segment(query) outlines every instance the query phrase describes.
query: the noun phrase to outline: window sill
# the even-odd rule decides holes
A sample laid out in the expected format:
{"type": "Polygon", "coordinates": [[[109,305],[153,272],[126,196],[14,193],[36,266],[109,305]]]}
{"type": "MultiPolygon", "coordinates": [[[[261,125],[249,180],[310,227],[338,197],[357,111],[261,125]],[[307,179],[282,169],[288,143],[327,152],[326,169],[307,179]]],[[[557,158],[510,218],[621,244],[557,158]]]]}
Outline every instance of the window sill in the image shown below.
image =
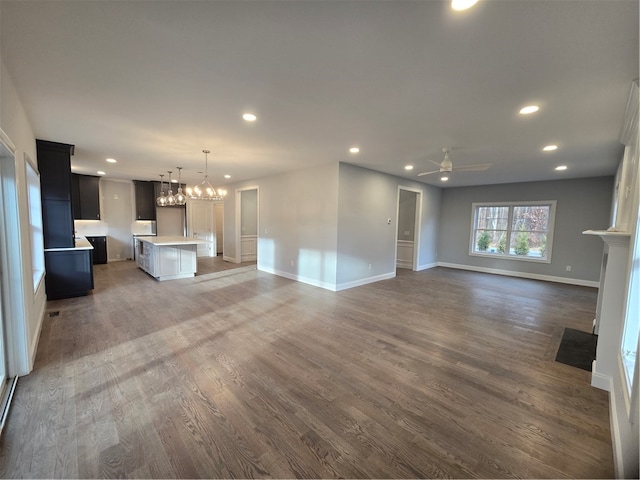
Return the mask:
{"type": "Polygon", "coordinates": [[[486,253],[486,254],[475,252],[469,252],[469,256],[485,258],[490,258],[494,259],[507,260],[520,261],[537,263],[550,264],[552,260],[549,258],[540,258],[524,256],[509,255],[503,254],[498,254],[486,253]]]}

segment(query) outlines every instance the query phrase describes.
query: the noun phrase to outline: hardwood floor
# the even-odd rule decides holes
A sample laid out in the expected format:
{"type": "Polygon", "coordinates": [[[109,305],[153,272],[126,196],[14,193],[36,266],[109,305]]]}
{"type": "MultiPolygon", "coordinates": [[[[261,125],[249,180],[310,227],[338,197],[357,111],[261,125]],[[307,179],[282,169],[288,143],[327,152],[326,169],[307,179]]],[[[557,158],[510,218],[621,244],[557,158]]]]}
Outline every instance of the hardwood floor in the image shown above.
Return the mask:
{"type": "Polygon", "coordinates": [[[162,282],[155,281],[128,261],[95,266],[95,293],[86,297],[49,302],[34,371],[19,380],[10,417],[0,440],[0,474],[4,477],[130,477],[145,478],[202,477],[501,478],[612,478],[614,474],[606,392],[590,387],[590,373],[553,361],[565,326],[590,331],[598,291],[594,289],[440,268],[419,272],[400,270],[397,278],[335,293],[254,270],[162,282]]]}

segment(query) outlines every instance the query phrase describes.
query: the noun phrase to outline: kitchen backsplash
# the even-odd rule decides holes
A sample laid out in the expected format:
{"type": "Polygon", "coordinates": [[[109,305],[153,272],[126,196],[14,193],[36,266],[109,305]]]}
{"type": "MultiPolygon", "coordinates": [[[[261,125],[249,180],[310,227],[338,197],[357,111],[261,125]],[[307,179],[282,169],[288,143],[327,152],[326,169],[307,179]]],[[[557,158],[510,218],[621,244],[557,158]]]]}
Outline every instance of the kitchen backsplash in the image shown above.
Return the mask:
{"type": "Polygon", "coordinates": [[[108,233],[108,223],[103,221],[89,220],[74,220],[74,228],[76,233],[83,236],[106,236],[108,233]]]}

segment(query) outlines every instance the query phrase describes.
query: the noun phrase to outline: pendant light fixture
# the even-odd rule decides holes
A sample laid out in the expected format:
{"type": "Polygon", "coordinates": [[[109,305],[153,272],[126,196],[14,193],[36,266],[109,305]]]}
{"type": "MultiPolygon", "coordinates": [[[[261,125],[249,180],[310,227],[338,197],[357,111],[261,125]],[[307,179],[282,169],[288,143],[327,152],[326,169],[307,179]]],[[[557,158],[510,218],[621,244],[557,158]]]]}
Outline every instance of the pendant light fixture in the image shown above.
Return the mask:
{"type": "Polygon", "coordinates": [[[186,197],[183,192],[182,190],[181,177],[181,173],[182,167],[177,167],[179,176],[178,181],[178,188],[177,192],[175,196],[176,205],[181,206],[185,205],[186,203],[186,197]]]}
{"type": "Polygon", "coordinates": [[[171,181],[172,183],[171,177],[172,171],[168,171],[169,176],[168,191],[167,197],[166,202],[167,200],[167,206],[175,206],[176,204],[176,200],[172,192],[172,188],[171,181]]]}
{"type": "Polygon", "coordinates": [[[164,193],[163,180],[164,175],[160,173],[161,182],[160,191],[160,195],[157,197],[156,202],[157,205],[162,207],[167,205],[167,198],[164,193]]]}
{"type": "Polygon", "coordinates": [[[194,199],[217,200],[223,200],[226,193],[226,191],[214,188],[208,180],[208,158],[209,150],[203,150],[205,157],[205,173],[203,181],[198,185],[197,185],[192,188],[187,188],[187,195],[194,199]]]}

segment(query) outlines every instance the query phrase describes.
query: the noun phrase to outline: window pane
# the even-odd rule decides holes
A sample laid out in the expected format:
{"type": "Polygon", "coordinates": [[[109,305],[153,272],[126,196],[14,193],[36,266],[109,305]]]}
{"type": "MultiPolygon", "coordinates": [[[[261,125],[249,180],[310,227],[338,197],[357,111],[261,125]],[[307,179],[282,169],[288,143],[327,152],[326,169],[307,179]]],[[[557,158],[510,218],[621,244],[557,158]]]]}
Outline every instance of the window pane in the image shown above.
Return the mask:
{"type": "Polygon", "coordinates": [[[516,231],[525,230],[525,231],[546,232],[548,231],[549,219],[549,206],[513,206],[513,214],[512,229],[516,231]]]}
{"type": "Polygon", "coordinates": [[[497,206],[493,207],[477,207],[477,230],[506,230],[508,226],[508,217],[509,207],[500,207],[497,206]]]}
{"type": "Polygon", "coordinates": [[[477,252],[502,254],[506,252],[506,240],[507,232],[498,230],[479,230],[475,232],[474,245],[474,251],[477,252]]]}

